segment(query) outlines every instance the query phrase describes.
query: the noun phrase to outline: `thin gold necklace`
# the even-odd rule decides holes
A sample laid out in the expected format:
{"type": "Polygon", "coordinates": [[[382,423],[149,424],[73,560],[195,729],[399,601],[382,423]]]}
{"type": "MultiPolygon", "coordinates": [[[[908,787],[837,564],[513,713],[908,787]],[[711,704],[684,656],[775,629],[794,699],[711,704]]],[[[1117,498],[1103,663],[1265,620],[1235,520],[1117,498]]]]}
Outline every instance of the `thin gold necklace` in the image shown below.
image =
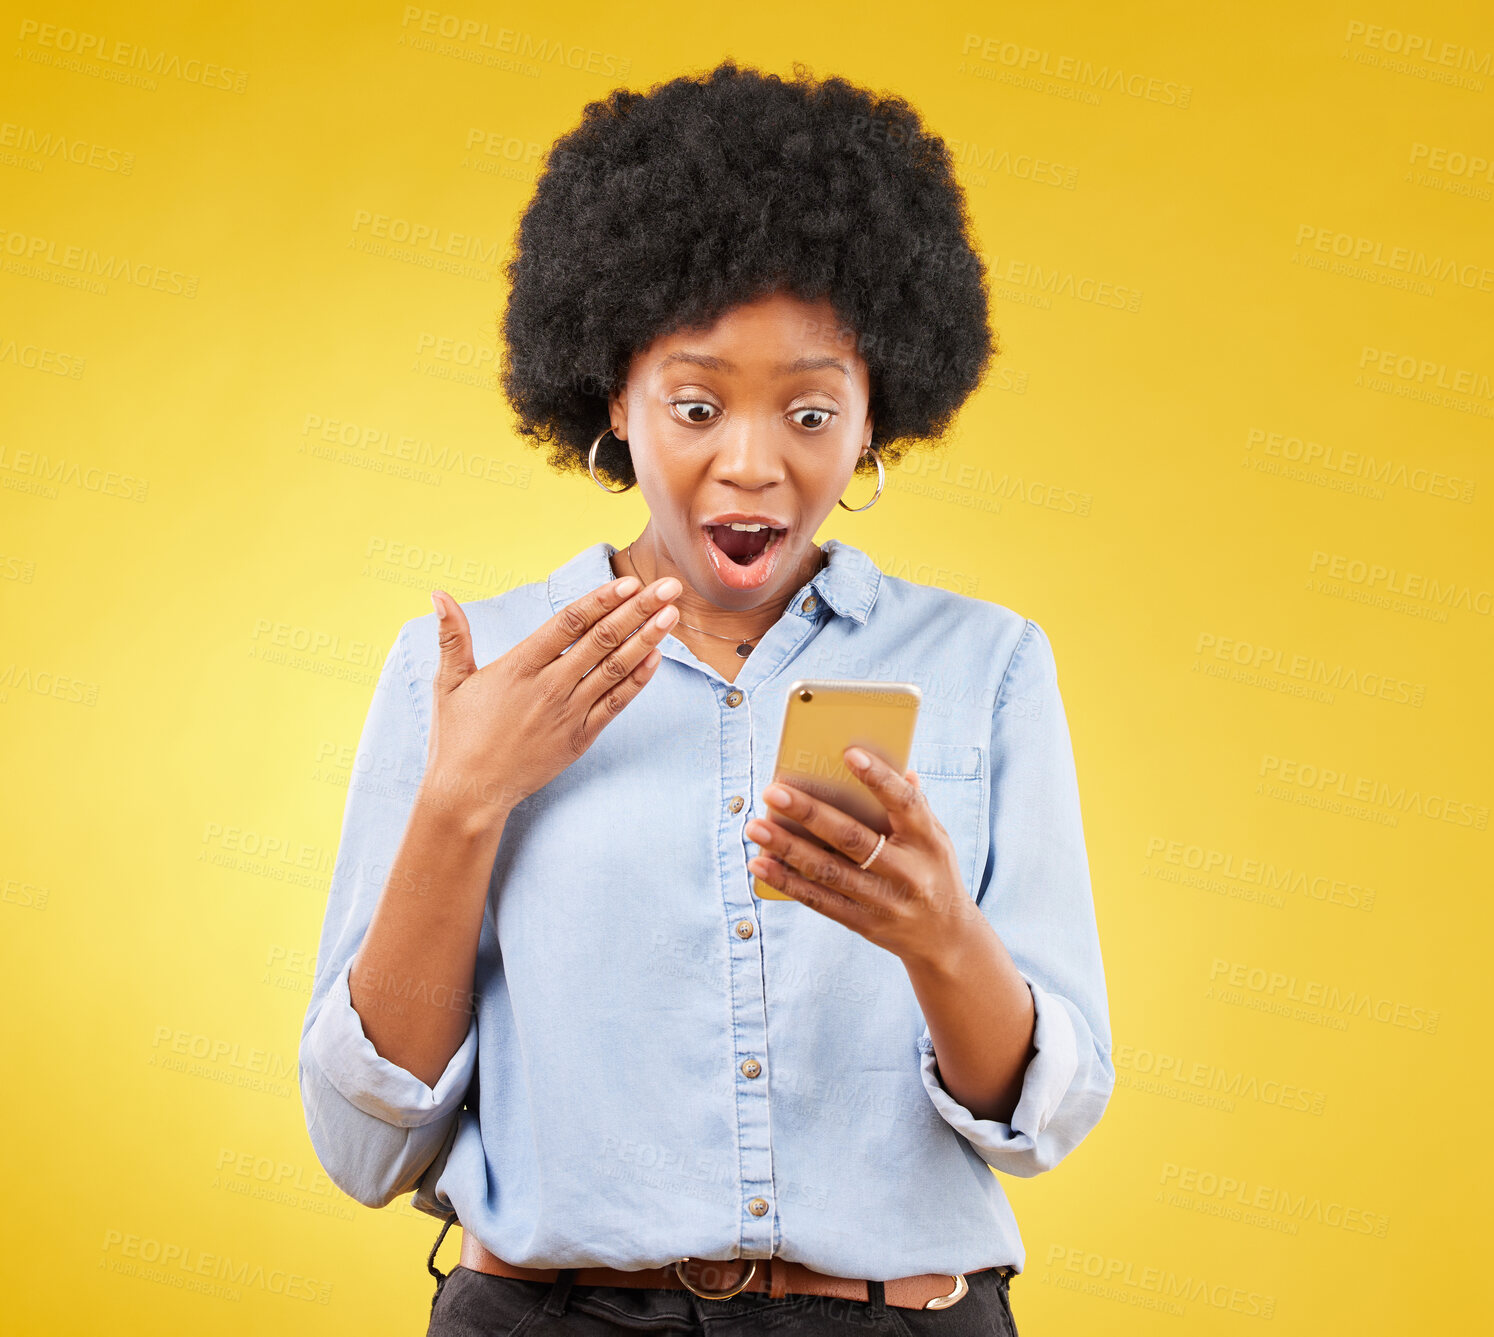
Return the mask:
{"type": "MultiPolygon", "coordinates": [[[[753,648],[752,643],[762,637],[766,632],[758,634],[750,638],[733,637],[711,632],[684,622],[682,617],[679,624],[688,628],[720,639],[735,640],[739,642],[736,646],[736,654],[743,659],[750,657],[753,648]]],[[[635,576],[646,586],[648,582],[644,581],[631,556],[631,542],[623,551],[627,556],[628,563],[635,576]]],[[[787,608],[787,601],[783,607],[787,608]]]]}

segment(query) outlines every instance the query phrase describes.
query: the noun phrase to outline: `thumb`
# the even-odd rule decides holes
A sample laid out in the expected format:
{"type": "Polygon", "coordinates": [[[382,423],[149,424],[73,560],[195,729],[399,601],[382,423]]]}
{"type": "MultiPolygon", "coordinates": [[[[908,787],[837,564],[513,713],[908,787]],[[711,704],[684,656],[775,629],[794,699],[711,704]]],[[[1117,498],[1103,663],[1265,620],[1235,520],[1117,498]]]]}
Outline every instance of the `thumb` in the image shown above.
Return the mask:
{"type": "Polygon", "coordinates": [[[443,591],[432,591],[432,599],[438,618],[439,665],[434,681],[434,688],[438,695],[450,692],[476,670],[469,625],[465,614],[458,603],[443,591]]]}

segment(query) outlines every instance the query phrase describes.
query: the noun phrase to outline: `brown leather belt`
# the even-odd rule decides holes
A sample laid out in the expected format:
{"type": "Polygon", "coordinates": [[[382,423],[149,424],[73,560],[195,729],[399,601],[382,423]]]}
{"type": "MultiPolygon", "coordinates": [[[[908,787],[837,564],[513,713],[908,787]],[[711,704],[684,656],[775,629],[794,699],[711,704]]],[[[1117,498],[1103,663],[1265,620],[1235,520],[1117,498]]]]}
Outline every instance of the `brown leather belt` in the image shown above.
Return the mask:
{"type": "MultiPolygon", "coordinates": [[[[790,1293],[816,1295],[868,1302],[867,1281],[821,1274],[799,1263],[774,1257],[731,1261],[684,1259],[670,1266],[637,1270],[591,1267],[574,1268],[574,1285],[686,1289],[703,1298],[724,1299],[743,1291],[765,1292],[775,1299],[790,1293]]],[[[884,1283],[886,1303],[905,1308],[946,1308],[958,1302],[969,1289],[963,1274],[926,1273],[889,1280],[884,1283]]],[[[523,1280],[554,1282],[561,1268],[534,1268],[509,1264],[487,1249],[471,1232],[463,1228],[460,1265],[472,1270],[523,1280]]],[[[1005,1265],[993,1269],[1010,1278],[1015,1268],[1005,1265]]]]}

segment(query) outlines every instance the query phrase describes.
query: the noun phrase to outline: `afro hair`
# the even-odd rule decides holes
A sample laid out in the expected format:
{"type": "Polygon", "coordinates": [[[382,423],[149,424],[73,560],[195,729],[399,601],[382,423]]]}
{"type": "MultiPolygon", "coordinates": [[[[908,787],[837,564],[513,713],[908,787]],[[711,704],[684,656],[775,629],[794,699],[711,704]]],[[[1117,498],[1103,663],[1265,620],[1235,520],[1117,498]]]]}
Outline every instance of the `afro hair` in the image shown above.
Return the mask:
{"type": "MultiPolygon", "coordinates": [[[[781,290],[811,302],[827,299],[869,370],[875,447],[890,466],[915,442],[940,438],[999,350],[989,328],[985,265],[969,241],[965,201],[945,141],[929,132],[907,101],[832,77],[818,82],[796,61],[793,80],[739,66],[729,57],[702,78],[675,78],[642,93],[621,88],[585,106],[580,124],[553,143],[517,230],[502,325],[501,383],[522,435],[549,446],[548,464],[559,472],[585,471],[590,445],[609,425],[607,400],[626,375],[632,355],[666,333],[708,327],[732,307],[781,290]]],[[[598,448],[597,473],[614,485],[636,481],[626,447],[614,439],[598,448]]]]}

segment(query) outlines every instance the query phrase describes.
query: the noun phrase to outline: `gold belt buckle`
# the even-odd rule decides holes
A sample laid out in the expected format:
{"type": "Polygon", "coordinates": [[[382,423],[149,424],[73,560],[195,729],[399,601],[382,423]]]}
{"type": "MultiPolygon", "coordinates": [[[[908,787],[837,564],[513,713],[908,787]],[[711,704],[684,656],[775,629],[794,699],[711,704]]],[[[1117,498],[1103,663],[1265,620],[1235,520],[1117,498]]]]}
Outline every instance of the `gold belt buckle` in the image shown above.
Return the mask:
{"type": "Polygon", "coordinates": [[[753,1278],[755,1274],[757,1259],[748,1260],[752,1263],[746,1276],[733,1290],[716,1293],[699,1290],[692,1285],[682,1272],[682,1265],[692,1260],[688,1256],[677,1261],[674,1266],[677,1275],[682,1284],[694,1294],[702,1298],[715,1299],[731,1298],[741,1291],[753,1278]]]}
{"type": "Polygon", "coordinates": [[[928,1309],[946,1309],[957,1303],[965,1296],[969,1289],[965,1276],[961,1274],[949,1274],[955,1282],[955,1289],[949,1294],[935,1297],[926,1302],[923,1308],[928,1309]]]}

